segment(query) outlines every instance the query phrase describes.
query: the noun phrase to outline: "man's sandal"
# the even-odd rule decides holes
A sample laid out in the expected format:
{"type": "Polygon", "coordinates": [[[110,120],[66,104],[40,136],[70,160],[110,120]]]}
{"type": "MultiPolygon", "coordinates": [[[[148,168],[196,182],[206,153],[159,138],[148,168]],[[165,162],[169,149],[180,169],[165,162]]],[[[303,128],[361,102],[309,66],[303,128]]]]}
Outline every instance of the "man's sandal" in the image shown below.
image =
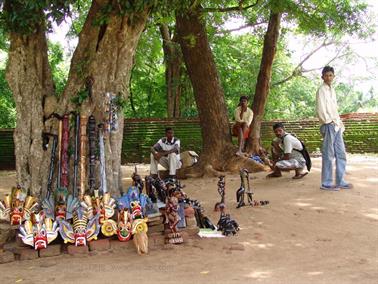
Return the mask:
{"type": "Polygon", "coordinates": [[[307,172],[305,173],[301,173],[303,174],[296,175],[293,177],[291,178],[294,179],[300,179],[307,175],[309,173],[307,172]]]}
{"type": "Polygon", "coordinates": [[[269,178],[267,179],[272,178],[282,177],[282,174],[271,173],[267,175],[266,178],[269,178]]]}

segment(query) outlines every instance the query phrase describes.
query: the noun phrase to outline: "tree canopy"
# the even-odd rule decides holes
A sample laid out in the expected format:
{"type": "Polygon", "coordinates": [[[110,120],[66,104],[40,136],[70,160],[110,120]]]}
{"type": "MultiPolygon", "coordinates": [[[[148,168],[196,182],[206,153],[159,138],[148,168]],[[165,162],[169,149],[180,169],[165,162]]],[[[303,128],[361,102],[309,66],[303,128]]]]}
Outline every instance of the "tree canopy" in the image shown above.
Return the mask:
{"type": "MultiPolygon", "coordinates": [[[[297,66],[292,57],[292,52],[288,48],[288,42],[300,34],[336,42],[342,42],[343,34],[354,34],[366,39],[373,31],[373,26],[369,22],[372,16],[364,3],[360,1],[311,1],[201,1],[205,11],[204,16],[208,18],[207,30],[224,91],[230,116],[240,94],[253,95],[261,54],[263,27],[267,24],[268,8],[283,12],[283,24],[277,56],[273,67],[271,88],[264,119],[275,119],[284,118],[297,119],[314,115],[314,93],[317,86],[319,71],[304,73],[299,68],[294,76],[285,82],[278,85],[274,83],[284,80],[292,74],[297,66]],[[245,28],[235,32],[229,32],[227,25],[231,18],[245,28]],[[247,33],[245,27],[250,27],[247,33]]],[[[125,117],[166,117],[165,69],[161,35],[157,23],[166,22],[174,29],[171,7],[165,2],[162,8],[157,9],[148,23],[139,43],[134,63],[130,88],[131,95],[125,108],[125,117]]],[[[16,7],[17,13],[9,12],[6,6],[2,7],[0,37],[0,48],[5,60],[9,44],[7,32],[14,30],[30,33],[36,23],[48,19],[47,30],[52,32],[52,22],[63,25],[71,22],[68,39],[77,37],[83,25],[90,6],[90,1],[23,1],[19,0],[7,2],[16,7]],[[37,9],[45,11],[47,17],[36,13],[37,9]],[[72,20],[65,22],[65,18],[72,20]]],[[[340,111],[376,110],[374,103],[378,96],[377,91],[373,88],[363,94],[356,86],[341,81],[338,86],[339,94],[348,94],[347,99],[340,100],[340,111]]],[[[64,47],[57,43],[49,42],[49,59],[57,96],[62,93],[68,74],[67,60],[64,56],[64,47]]],[[[0,127],[15,127],[15,106],[4,75],[5,63],[0,68],[0,88],[1,92],[0,109],[0,127]]],[[[180,101],[182,117],[192,117],[198,114],[189,80],[185,72],[180,78],[183,87],[180,101]]],[[[351,57],[339,59],[332,63],[341,65],[351,57]]],[[[118,1],[126,7],[133,1],[118,1]]],[[[182,1],[181,6],[188,5],[189,1],[182,1]]]]}

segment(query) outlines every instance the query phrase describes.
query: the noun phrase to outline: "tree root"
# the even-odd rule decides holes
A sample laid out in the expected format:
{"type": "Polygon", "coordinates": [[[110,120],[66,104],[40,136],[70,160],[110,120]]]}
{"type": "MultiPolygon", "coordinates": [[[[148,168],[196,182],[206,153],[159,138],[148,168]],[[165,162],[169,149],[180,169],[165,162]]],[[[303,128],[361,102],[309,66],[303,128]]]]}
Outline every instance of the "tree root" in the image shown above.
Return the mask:
{"type": "Polygon", "coordinates": [[[218,177],[222,175],[222,172],[215,170],[212,165],[208,164],[203,164],[199,163],[194,166],[186,169],[185,170],[185,176],[188,178],[198,178],[206,176],[211,177],[218,177]]]}
{"type": "Polygon", "coordinates": [[[232,172],[239,172],[241,168],[246,168],[249,172],[253,172],[268,171],[269,167],[265,165],[258,163],[255,161],[245,157],[239,157],[235,156],[228,161],[225,166],[225,170],[232,172]]]}
{"type": "Polygon", "coordinates": [[[269,171],[270,168],[266,165],[261,164],[257,162],[246,157],[242,157],[234,155],[226,161],[225,161],[222,167],[218,169],[208,163],[199,163],[191,167],[182,170],[184,175],[188,178],[198,178],[206,176],[211,177],[218,177],[225,174],[224,172],[238,173],[242,168],[246,168],[250,172],[254,172],[269,171]]]}

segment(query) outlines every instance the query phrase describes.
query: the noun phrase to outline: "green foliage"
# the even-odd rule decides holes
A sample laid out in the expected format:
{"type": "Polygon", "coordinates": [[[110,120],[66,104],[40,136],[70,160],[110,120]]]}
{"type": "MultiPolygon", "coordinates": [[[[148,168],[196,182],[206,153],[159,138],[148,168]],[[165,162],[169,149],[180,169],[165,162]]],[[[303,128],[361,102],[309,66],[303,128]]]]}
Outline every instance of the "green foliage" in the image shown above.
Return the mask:
{"type": "Polygon", "coordinates": [[[62,46],[58,43],[56,43],[48,42],[48,56],[51,69],[54,83],[55,85],[55,93],[58,97],[62,94],[67,81],[68,70],[65,68],[64,63],[64,51],[62,46]]]}
{"type": "Polygon", "coordinates": [[[85,0],[78,0],[72,5],[71,12],[71,19],[72,23],[68,32],[67,35],[68,38],[74,38],[78,37],[83,27],[89,10],[91,5],[91,1],[85,0]]]}
{"type": "Polygon", "coordinates": [[[166,117],[166,107],[165,80],[162,45],[161,43],[160,34],[156,26],[150,26],[141,36],[135,57],[135,64],[132,73],[132,77],[130,87],[130,91],[132,94],[134,105],[136,113],[133,112],[131,105],[130,99],[126,108],[124,109],[126,117],[166,117]]]}
{"type": "Polygon", "coordinates": [[[16,123],[16,115],[15,104],[13,98],[12,93],[5,79],[5,71],[4,69],[0,69],[0,128],[11,128],[15,127],[16,123]]]}
{"type": "Polygon", "coordinates": [[[51,28],[51,22],[54,21],[60,24],[69,12],[70,8],[70,4],[75,1],[55,0],[46,0],[42,1],[30,0],[6,0],[3,8],[0,14],[0,25],[3,26],[6,31],[26,34],[34,33],[40,26],[47,26],[47,28],[51,28]]]}
{"type": "MultiPolygon", "coordinates": [[[[246,24],[266,23],[271,10],[283,13],[281,34],[276,57],[274,62],[271,83],[277,82],[289,76],[294,68],[284,35],[288,31],[320,37],[327,36],[340,37],[345,33],[364,36],[371,32],[371,17],[366,11],[366,4],[362,1],[347,0],[343,1],[306,0],[247,0],[243,1],[233,0],[197,1],[187,0],[183,1],[173,0],[115,0],[104,6],[99,14],[95,24],[102,25],[107,23],[110,14],[131,15],[151,6],[153,12],[148,25],[140,40],[135,57],[131,83],[129,87],[133,102],[134,111],[129,100],[125,101],[122,94],[118,94],[116,104],[124,110],[126,117],[166,117],[166,98],[165,73],[161,37],[157,27],[158,23],[166,23],[173,27],[175,12],[199,5],[205,8],[217,9],[241,5],[246,6],[259,2],[254,8],[224,13],[204,13],[202,17],[206,20],[209,39],[223,87],[230,118],[241,94],[249,95],[252,100],[260,64],[261,53],[266,24],[256,26],[250,34],[234,35],[222,31],[226,20],[236,18],[244,20],[246,24]]],[[[7,50],[9,46],[5,33],[10,31],[27,34],[34,31],[37,26],[41,24],[49,30],[52,21],[60,22],[69,14],[73,22],[68,35],[76,38],[82,29],[92,1],[88,0],[67,1],[59,0],[45,0],[41,1],[29,0],[7,0],[0,14],[0,49],[7,50]]],[[[321,82],[319,77],[309,77],[297,76],[283,84],[271,87],[265,113],[265,119],[293,119],[311,117],[315,116],[315,91],[321,82]]],[[[339,101],[340,113],[365,110],[377,110],[378,96],[377,91],[372,89],[367,95],[355,90],[358,88],[345,83],[336,84],[339,101]]],[[[63,49],[59,44],[49,43],[49,59],[57,95],[61,94],[66,83],[68,71],[64,64],[63,49]]],[[[14,127],[16,117],[13,99],[4,77],[4,70],[0,70],[0,127],[14,127]]],[[[180,80],[183,86],[180,104],[182,117],[198,116],[191,83],[185,73],[180,80]]],[[[88,97],[88,90],[82,90],[71,101],[79,107],[88,97]]],[[[84,69],[88,63],[86,59],[71,68],[77,68],[79,74],[85,74],[84,69]]],[[[191,35],[186,39],[194,45],[196,36],[191,35]]]]}
{"type": "Polygon", "coordinates": [[[85,100],[89,97],[89,93],[88,89],[84,89],[84,90],[79,91],[77,95],[72,97],[71,100],[72,103],[78,107],[80,107],[85,100]]]}
{"type": "Polygon", "coordinates": [[[125,100],[123,96],[120,92],[116,97],[114,101],[115,105],[120,109],[124,109],[126,108],[128,103],[126,99],[125,100]]]}
{"type": "Polygon", "coordinates": [[[366,11],[367,5],[364,1],[342,0],[333,1],[315,0],[308,1],[306,0],[280,0],[276,1],[269,1],[269,6],[274,11],[284,13],[284,21],[287,23],[292,23],[296,24],[296,30],[301,33],[310,34],[314,34],[320,36],[328,35],[351,34],[358,34],[359,36],[363,36],[369,33],[372,23],[369,22],[369,18],[366,11]]]}
{"type": "Polygon", "coordinates": [[[356,91],[354,87],[344,83],[337,84],[336,90],[338,97],[339,113],[347,113],[360,111],[373,112],[378,112],[378,94],[372,87],[367,94],[364,94],[360,91],[356,91]]]}
{"type": "Polygon", "coordinates": [[[0,25],[0,50],[5,51],[7,51],[9,48],[9,43],[7,39],[7,37],[3,28],[0,25]]]}
{"type": "Polygon", "coordinates": [[[246,95],[251,96],[254,92],[260,61],[259,59],[261,50],[261,39],[248,35],[235,36],[227,35],[214,37],[212,44],[214,54],[225,95],[226,102],[228,106],[230,118],[233,114],[233,110],[236,108],[240,95],[246,95]]]}

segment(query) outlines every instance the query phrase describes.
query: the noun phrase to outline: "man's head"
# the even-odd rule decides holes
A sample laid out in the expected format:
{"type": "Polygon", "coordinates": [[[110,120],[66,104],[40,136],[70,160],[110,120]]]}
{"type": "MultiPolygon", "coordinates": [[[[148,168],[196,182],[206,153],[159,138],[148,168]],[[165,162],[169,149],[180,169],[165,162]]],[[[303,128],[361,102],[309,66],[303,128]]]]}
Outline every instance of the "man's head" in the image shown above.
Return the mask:
{"type": "Polygon", "coordinates": [[[325,83],[330,86],[335,76],[334,73],[334,68],[330,66],[325,66],[322,71],[322,78],[325,83]]]}
{"type": "Polygon", "coordinates": [[[248,97],[246,96],[241,96],[239,100],[239,105],[243,107],[247,107],[248,103],[248,97]]]}
{"type": "Polygon", "coordinates": [[[168,140],[171,140],[173,138],[174,134],[174,132],[172,128],[171,127],[167,127],[165,130],[165,134],[168,140]]]}
{"type": "Polygon", "coordinates": [[[285,128],[283,124],[284,123],[278,122],[280,123],[275,123],[273,126],[273,130],[276,136],[276,137],[281,138],[285,135],[285,128]]]}

